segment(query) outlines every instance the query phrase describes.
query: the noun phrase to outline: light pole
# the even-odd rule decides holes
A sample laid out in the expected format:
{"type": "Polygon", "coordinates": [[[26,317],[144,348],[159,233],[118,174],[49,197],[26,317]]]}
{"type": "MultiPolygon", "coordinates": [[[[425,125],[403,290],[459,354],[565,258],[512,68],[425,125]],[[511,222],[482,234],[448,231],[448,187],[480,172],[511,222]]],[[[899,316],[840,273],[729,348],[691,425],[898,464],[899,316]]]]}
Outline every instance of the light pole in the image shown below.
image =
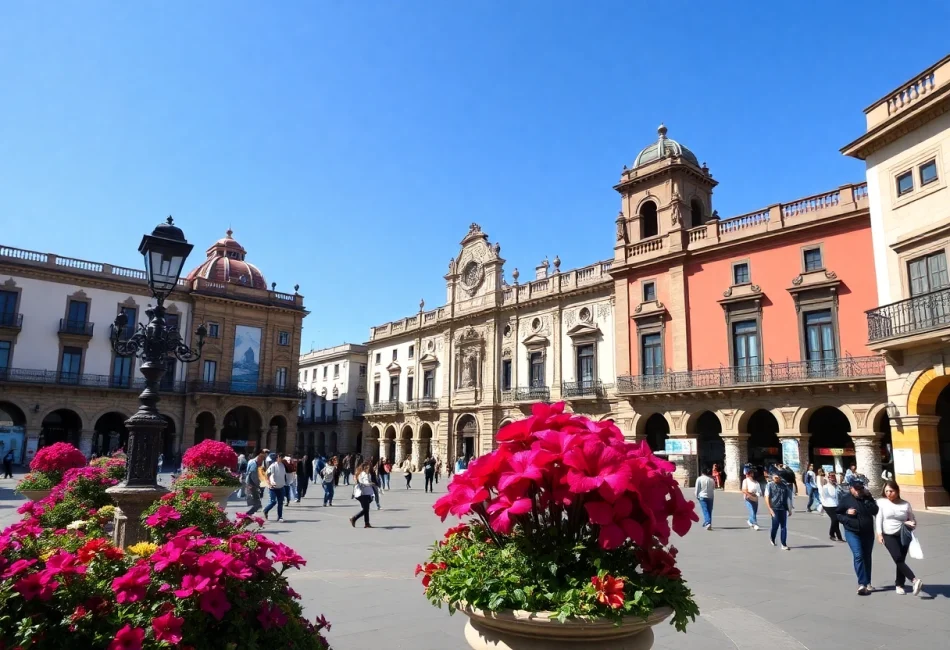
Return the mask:
{"type": "Polygon", "coordinates": [[[116,317],[111,337],[112,348],[119,356],[134,356],[142,359],[141,371],[145,379],[145,387],[139,397],[140,409],[125,422],[129,434],[126,480],[107,491],[116,503],[114,543],[122,549],[143,540],[145,536],[139,519],[142,511],[168,491],[157,484],[157,462],[161,444],[161,434],[167,425],[156,407],[160,399],[159,385],[166,368],[166,357],[173,356],[185,363],[199,360],[207,329],[202,324],[196,329],[197,343],[193,349],[184,342],[177,328],[166,326],[164,301],[176,286],[185,261],[193,246],[187,242],[181,230],[173,224],[172,216],[166,222],[158,225],[150,235],[144,235],[138,251],[144,255],[147,281],[156,305],[146,311],[148,325],[135,324],[137,331],[127,338],[123,338],[129,321],[123,312],[116,317]]]}

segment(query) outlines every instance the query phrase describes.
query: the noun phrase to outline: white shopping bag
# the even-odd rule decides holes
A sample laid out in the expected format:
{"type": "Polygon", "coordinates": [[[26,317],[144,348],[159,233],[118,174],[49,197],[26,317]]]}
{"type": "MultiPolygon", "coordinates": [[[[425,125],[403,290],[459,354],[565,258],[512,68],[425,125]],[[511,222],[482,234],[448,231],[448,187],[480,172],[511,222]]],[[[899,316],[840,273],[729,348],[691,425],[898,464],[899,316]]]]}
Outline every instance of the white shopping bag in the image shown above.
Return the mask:
{"type": "Polygon", "coordinates": [[[924,557],[921,546],[916,536],[912,532],[912,539],[908,549],[908,555],[913,559],[918,560],[922,560],[924,557]]]}

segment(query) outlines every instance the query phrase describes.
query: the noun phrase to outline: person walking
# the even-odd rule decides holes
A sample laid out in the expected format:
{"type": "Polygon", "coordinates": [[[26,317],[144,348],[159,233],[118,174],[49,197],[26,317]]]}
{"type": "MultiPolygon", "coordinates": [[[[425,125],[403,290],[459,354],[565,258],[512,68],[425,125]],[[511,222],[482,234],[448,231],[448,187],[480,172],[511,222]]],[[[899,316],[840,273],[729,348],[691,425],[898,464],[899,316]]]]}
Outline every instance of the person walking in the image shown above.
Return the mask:
{"type": "Polygon", "coordinates": [[[324,492],[323,507],[333,506],[333,500],[335,489],[335,482],[336,468],[338,461],[337,457],[333,456],[323,468],[321,478],[324,492]]]}
{"type": "Polygon", "coordinates": [[[247,473],[248,459],[243,453],[238,456],[237,469],[237,473],[240,478],[241,476],[241,485],[238,491],[238,498],[245,498],[245,492],[244,479],[247,473]]]}
{"type": "Polygon", "coordinates": [[[412,471],[412,467],[410,459],[404,459],[403,465],[404,475],[406,483],[406,488],[407,490],[411,489],[411,482],[413,474],[412,471]]]}
{"type": "Polygon", "coordinates": [[[852,464],[845,472],[844,481],[845,484],[850,485],[851,479],[857,476],[857,470],[856,465],[852,464]]]}
{"type": "Polygon", "coordinates": [[[298,454],[297,486],[298,494],[297,503],[300,503],[301,499],[305,497],[307,492],[310,481],[312,477],[312,465],[307,454],[301,456],[298,454]]]}
{"type": "Polygon", "coordinates": [[[716,489],[722,489],[722,475],[720,471],[718,463],[713,463],[711,475],[715,483],[716,489]]]}
{"type": "Polygon", "coordinates": [[[877,501],[878,511],[875,517],[875,528],[879,543],[885,546],[896,566],[895,591],[897,595],[904,595],[906,582],[910,580],[913,595],[919,595],[923,584],[906,563],[906,558],[916,524],[916,520],[911,504],[901,498],[899,485],[892,480],[887,480],[884,485],[882,498],[877,501]]]}
{"type": "Polygon", "coordinates": [[[276,505],[278,516],[277,522],[283,522],[283,504],[286,493],[286,485],[287,475],[285,465],[280,461],[274,461],[267,469],[266,474],[270,500],[268,506],[263,509],[265,519],[269,519],[269,513],[276,505]]]}
{"type": "Polygon", "coordinates": [[[708,531],[712,531],[712,515],[716,485],[714,481],[710,476],[710,469],[704,466],[701,476],[697,478],[695,485],[695,495],[700,505],[703,515],[703,527],[708,531]]]}
{"type": "Polygon", "coordinates": [[[765,497],[766,504],[769,509],[771,517],[770,542],[774,547],[776,535],[780,530],[781,549],[785,551],[790,550],[787,541],[787,519],[793,513],[792,489],[790,485],[783,480],[780,474],[776,472],[772,476],[772,482],[766,486],[765,497]]]}
{"type": "Polygon", "coordinates": [[[246,503],[250,508],[245,512],[249,516],[255,514],[262,506],[261,494],[262,486],[262,479],[259,470],[266,457],[266,453],[262,450],[247,463],[246,471],[242,477],[242,481],[245,492],[246,503]]]}
{"type": "Polygon", "coordinates": [[[284,467],[286,475],[285,483],[284,496],[286,501],[286,505],[290,506],[292,497],[295,493],[296,473],[294,464],[290,456],[284,456],[280,459],[284,467]]]}
{"type": "Polygon", "coordinates": [[[369,463],[363,463],[358,469],[354,494],[359,502],[361,507],[361,512],[354,516],[349,518],[351,526],[355,527],[357,521],[362,515],[364,522],[364,528],[371,528],[369,513],[370,509],[369,507],[374,497],[374,488],[370,474],[369,463]]]}
{"type": "Polygon", "coordinates": [[[377,466],[377,474],[380,484],[381,489],[389,490],[390,481],[389,477],[392,468],[388,461],[385,457],[382,457],[377,466]]]}
{"type": "Polygon", "coordinates": [[[754,471],[751,467],[747,469],[745,477],[741,485],[741,489],[744,497],[746,507],[749,513],[748,524],[753,530],[758,531],[759,527],[757,523],[757,513],[759,500],[762,495],[762,490],[760,484],[754,479],[754,471]]]}
{"type": "MultiPolygon", "coordinates": [[[[806,512],[812,512],[812,503],[820,504],[820,500],[817,488],[817,477],[814,469],[814,465],[810,463],[807,468],[802,477],[807,499],[806,508],[806,512]]],[[[815,509],[817,510],[817,504],[815,509]]]]}
{"type": "Polygon", "coordinates": [[[343,481],[343,485],[350,485],[350,477],[352,473],[353,469],[353,459],[351,455],[346,455],[344,458],[342,467],[343,481]]]}
{"type": "Polygon", "coordinates": [[[837,511],[839,495],[839,486],[836,473],[832,472],[823,478],[819,478],[819,484],[818,488],[820,503],[825,513],[830,518],[829,537],[831,541],[839,542],[843,542],[844,540],[841,534],[840,525],[837,515],[837,511]]]}
{"type": "Polygon", "coordinates": [[[5,455],[4,454],[3,460],[4,478],[13,478],[13,471],[12,467],[15,458],[13,449],[9,449],[5,455]]]}
{"type": "Polygon", "coordinates": [[[873,591],[871,584],[872,564],[872,555],[874,540],[875,517],[879,511],[878,505],[867,489],[864,481],[854,476],[849,485],[849,492],[839,497],[837,511],[838,520],[845,527],[845,537],[853,555],[853,564],[858,583],[857,595],[866,595],[873,591]]]}
{"type": "Polygon", "coordinates": [[[435,470],[434,473],[434,477],[435,485],[439,483],[440,476],[442,472],[442,462],[440,457],[435,457],[435,462],[434,466],[435,470]]]}
{"type": "Polygon", "coordinates": [[[380,498],[381,487],[380,480],[378,473],[378,463],[369,462],[371,480],[374,490],[374,500],[378,511],[381,509],[380,498]]]}
{"type": "Polygon", "coordinates": [[[434,484],[435,468],[436,464],[434,458],[428,456],[423,463],[424,483],[426,492],[434,492],[434,484]]]}

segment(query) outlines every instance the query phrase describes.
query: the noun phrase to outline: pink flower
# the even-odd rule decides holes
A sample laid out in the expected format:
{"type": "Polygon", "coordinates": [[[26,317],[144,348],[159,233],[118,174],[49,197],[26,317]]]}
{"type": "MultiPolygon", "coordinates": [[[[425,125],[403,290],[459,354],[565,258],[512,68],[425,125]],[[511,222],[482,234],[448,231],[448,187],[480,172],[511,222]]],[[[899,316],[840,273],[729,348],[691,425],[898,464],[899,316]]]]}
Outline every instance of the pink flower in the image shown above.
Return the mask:
{"type": "Polygon", "coordinates": [[[279,543],[273,547],[272,551],[274,555],[273,561],[277,563],[281,563],[287,566],[297,568],[306,565],[306,560],[286,545],[279,543]]]}
{"type": "Polygon", "coordinates": [[[532,499],[521,497],[510,501],[507,495],[502,495],[486,509],[491,516],[490,522],[493,529],[498,532],[504,534],[510,534],[514,528],[515,520],[512,518],[519,515],[523,515],[531,511],[532,507],[532,499]]]}
{"type": "Polygon", "coordinates": [[[182,587],[174,592],[178,598],[188,598],[194,593],[203,593],[207,591],[211,584],[210,578],[203,576],[198,576],[190,574],[186,574],[182,579],[182,587]]]}
{"type": "Polygon", "coordinates": [[[136,602],[144,598],[146,594],[146,589],[150,580],[149,567],[141,565],[135,565],[127,573],[112,580],[112,588],[116,593],[116,600],[119,604],[123,604],[136,602]]]}
{"type": "Polygon", "coordinates": [[[216,620],[220,621],[231,608],[231,605],[226,597],[225,591],[220,588],[214,588],[206,591],[200,595],[200,609],[212,615],[216,620]]]}
{"type": "Polygon", "coordinates": [[[30,469],[34,471],[47,472],[62,472],[74,468],[80,468],[86,466],[86,458],[79,449],[67,443],[59,442],[42,448],[37,451],[30,464],[30,469]]]}
{"type": "Polygon", "coordinates": [[[601,547],[606,550],[614,549],[624,544],[627,538],[639,545],[643,545],[647,539],[643,526],[637,521],[629,517],[633,510],[633,504],[629,497],[623,496],[612,504],[598,501],[585,503],[585,507],[592,522],[600,527],[598,542],[601,547]]]}
{"type": "Polygon", "coordinates": [[[522,493],[529,483],[541,481],[543,474],[540,466],[548,458],[548,454],[535,450],[528,450],[512,454],[507,460],[508,470],[502,471],[498,483],[498,490],[503,491],[508,491],[512,494],[522,493]]]}
{"type": "Polygon", "coordinates": [[[13,562],[0,577],[0,578],[5,580],[15,576],[36,563],[37,559],[20,559],[13,562]]]}
{"type": "Polygon", "coordinates": [[[165,505],[160,505],[156,512],[146,518],[146,524],[151,527],[155,527],[164,526],[171,521],[180,519],[181,515],[173,506],[165,505]]]}
{"type": "Polygon", "coordinates": [[[263,603],[257,617],[263,629],[266,630],[274,626],[278,627],[282,626],[287,622],[287,618],[278,606],[270,603],[263,603]]]}
{"type": "Polygon", "coordinates": [[[612,447],[607,446],[598,440],[585,440],[582,446],[568,451],[564,457],[564,462],[570,469],[565,480],[573,493],[579,494],[588,493],[598,488],[605,499],[612,500],[625,491],[631,477],[630,467],[626,464],[624,454],[612,447]]]}
{"type": "Polygon", "coordinates": [[[33,573],[27,575],[14,583],[13,587],[24,599],[28,601],[38,597],[42,601],[47,601],[51,599],[54,591],[59,585],[58,581],[43,580],[42,576],[38,573],[33,573]]]}
{"type": "Polygon", "coordinates": [[[145,636],[145,630],[141,628],[133,628],[127,624],[119,630],[113,640],[108,647],[108,650],[141,650],[143,641],[145,636]]]}
{"type": "Polygon", "coordinates": [[[449,492],[435,502],[433,507],[435,511],[444,521],[448,513],[461,517],[470,512],[473,506],[486,500],[489,496],[488,490],[480,486],[471,486],[464,480],[468,473],[456,477],[449,486],[449,492]]]}
{"type": "Polygon", "coordinates": [[[182,465],[189,469],[221,469],[232,470],[237,466],[238,456],[228,444],[213,440],[205,440],[186,451],[182,459],[182,465]]]}
{"type": "Polygon", "coordinates": [[[70,575],[84,574],[87,568],[81,563],[79,558],[74,554],[63,551],[59,551],[48,559],[46,563],[46,567],[43,573],[46,575],[47,579],[59,575],[67,576],[70,575]]]}
{"type": "Polygon", "coordinates": [[[181,643],[182,637],[181,629],[185,621],[184,617],[175,617],[173,610],[152,619],[152,625],[154,636],[156,641],[165,642],[176,644],[181,643]]]}

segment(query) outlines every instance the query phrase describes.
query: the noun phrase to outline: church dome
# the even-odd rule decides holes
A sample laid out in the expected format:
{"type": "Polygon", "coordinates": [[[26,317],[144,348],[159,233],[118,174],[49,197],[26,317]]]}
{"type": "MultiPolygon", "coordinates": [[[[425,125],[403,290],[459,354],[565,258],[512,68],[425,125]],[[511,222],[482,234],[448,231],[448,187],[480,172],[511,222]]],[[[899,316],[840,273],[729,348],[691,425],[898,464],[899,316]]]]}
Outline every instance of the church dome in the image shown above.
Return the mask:
{"type": "Polygon", "coordinates": [[[679,157],[698,167],[700,166],[697,158],[694,153],[687,148],[676,141],[666,137],[667,131],[665,125],[661,124],[658,129],[658,140],[641,151],[635,160],[634,164],[634,168],[665,158],[673,156],[679,157]]]}
{"type": "Polygon", "coordinates": [[[187,275],[188,282],[200,278],[215,282],[236,284],[257,289],[267,289],[267,283],[261,271],[255,266],[246,261],[246,251],[232,236],[233,232],[229,228],[225,237],[218,240],[206,252],[206,260],[187,275]]]}

